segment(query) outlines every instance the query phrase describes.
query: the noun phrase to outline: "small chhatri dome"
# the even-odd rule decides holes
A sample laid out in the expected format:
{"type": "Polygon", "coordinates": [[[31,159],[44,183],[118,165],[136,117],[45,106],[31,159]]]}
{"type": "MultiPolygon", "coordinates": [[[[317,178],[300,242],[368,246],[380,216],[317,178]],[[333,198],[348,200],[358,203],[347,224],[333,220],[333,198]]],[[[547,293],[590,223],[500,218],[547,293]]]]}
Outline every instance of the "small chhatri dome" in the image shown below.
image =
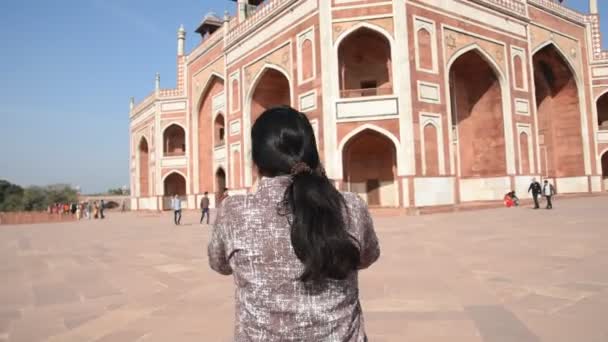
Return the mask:
{"type": "Polygon", "coordinates": [[[204,39],[208,35],[213,33],[222,26],[223,20],[217,16],[214,12],[210,12],[205,16],[199,26],[195,31],[195,32],[200,34],[204,39]]]}

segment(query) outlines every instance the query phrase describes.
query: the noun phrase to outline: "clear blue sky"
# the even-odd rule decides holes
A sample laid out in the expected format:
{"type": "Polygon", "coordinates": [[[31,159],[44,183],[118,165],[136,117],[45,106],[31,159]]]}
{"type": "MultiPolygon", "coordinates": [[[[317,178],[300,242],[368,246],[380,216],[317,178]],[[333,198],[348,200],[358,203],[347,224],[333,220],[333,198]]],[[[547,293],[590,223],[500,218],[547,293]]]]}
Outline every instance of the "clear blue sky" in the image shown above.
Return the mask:
{"type": "MultiPolygon", "coordinates": [[[[207,11],[215,11],[220,15],[226,10],[234,11],[235,3],[228,0],[186,0],[174,1],[144,0],[20,0],[16,1],[0,1],[0,125],[0,178],[23,185],[58,183],[68,183],[81,186],[84,192],[98,192],[128,184],[128,128],[128,103],[130,95],[140,100],[153,89],[155,72],[161,72],[162,88],[174,87],[175,81],[176,32],[180,24],[184,24],[188,33],[188,51],[201,40],[192,32],[207,11]]],[[[566,0],[569,6],[587,12],[587,0],[566,0]]],[[[608,18],[608,2],[599,0],[603,17],[608,18]]],[[[604,21],[603,28],[608,28],[608,22],[604,21]]]]}

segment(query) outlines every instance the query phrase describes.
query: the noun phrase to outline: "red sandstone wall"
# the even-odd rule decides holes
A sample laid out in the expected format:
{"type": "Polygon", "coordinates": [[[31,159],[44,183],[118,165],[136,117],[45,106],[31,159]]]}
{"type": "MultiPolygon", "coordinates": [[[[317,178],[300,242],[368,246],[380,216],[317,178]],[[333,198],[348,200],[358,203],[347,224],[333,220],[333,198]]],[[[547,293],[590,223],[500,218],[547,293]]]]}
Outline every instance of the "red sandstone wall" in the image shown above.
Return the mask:
{"type": "Polygon", "coordinates": [[[45,212],[11,212],[9,213],[0,213],[0,225],[7,225],[30,224],[44,223],[55,222],[64,222],[75,221],[75,216],[69,215],[49,214],[45,212]]]}

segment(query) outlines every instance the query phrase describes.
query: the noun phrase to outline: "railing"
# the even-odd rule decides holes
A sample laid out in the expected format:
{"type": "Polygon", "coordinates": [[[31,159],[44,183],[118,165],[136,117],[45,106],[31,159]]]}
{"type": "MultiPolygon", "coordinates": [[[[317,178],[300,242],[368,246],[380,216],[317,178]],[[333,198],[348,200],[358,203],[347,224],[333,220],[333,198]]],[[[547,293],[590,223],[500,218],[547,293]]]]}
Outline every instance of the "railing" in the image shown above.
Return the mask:
{"type": "Polygon", "coordinates": [[[348,98],[369,97],[376,96],[393,95],[393,90],[392,85],[391,87],[377,88],[353,89],[346,89],[340,91],[340,98],[348,98]]]}
{"type": "Polygon", "coordinates": [[[164,152],[164,156],[167,157],[182,157],[186,155],[186,152],[184,151],[176,151],[172,152],[164,152]]]}
{"type": "Polygon", "coordinates": [[[517,14],[521,16],[526,16],[526,9],[525,2],[520,0],[471,0],[483,4],[488,4],[497,8],[504,9],[517,14]]]}
{"type": "Polygon", "coordinates": [[[547,9],[556,14],[571,20],[582,24],[586,22],[586,15],[566,7],[562,5],[555,1],[549,0],[528,0],[528,3],[535,5],[538,7],[547,9]]]}
{"type": "MultiPolygon", "coordinates": [[[[271,0],[258,6],[255,10],[250,13],[248,18],[237,25],[236,27],[230,26],[230,31],[228,34],[227,38],[228,44],[232,42],[257,24],[265,18],[274,12],[279,9],[284,5],[288,3],[294,2],[296,0],[271,0]]],[[[233,23],[231,20],[231,24],[233,23]]]]}
{"type": "Polygon", "coordinates": [[[131,113],[132,115],[133,116],[137,114],[143,110],[151,104],[156,100],[156,92],[152,91],[149,95],[145,97],[142,101],[135,105],[131,113]]]}

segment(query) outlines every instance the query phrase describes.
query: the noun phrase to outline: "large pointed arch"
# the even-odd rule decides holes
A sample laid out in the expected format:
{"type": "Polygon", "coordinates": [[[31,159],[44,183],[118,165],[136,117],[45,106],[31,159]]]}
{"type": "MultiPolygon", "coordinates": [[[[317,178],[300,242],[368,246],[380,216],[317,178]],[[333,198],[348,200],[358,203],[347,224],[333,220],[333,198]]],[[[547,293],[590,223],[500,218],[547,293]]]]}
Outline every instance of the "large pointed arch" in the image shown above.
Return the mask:
{"type": "MultiPolygon", "coordinates": [[[[463,55],[469,52],[475,52],[490,66],[498,78],[501,90],[502,98],[503,124],[504,128],[505,144],[506,171],[510,174],[516,173],[514,160],[515,146],[512,137],[514,137],[512,124],[511,101],[506,99],[511,99],[510,82],[508,76],[499,66],[496,60],[477,43],[471,43],[455,52],[449,60],[445,68],[445,74],[448,75],[454,63],[463,55]]],[[[452,118],[453,116],[451,105],[447,105],[448,115],[449,128],[448,132],[450,141],[454,141],[453,130],[451,129],[454,125],[452,118]]],[[[455,173],[458,166],[454,163],[456,151],[450,147],[450,170],[455,173]]],[[[449,77],[446,77],[446,86],[445,90],[446,96],[446,103],[450,104],[452,100],[449,81],[449,77]]]]}
{"type": "Polygon", "coordinates": [[[150,146],[148,142],[148,138],[144,135],[142,135],[135,141],[138,141],[136,148],[136,152],[137,181],[138,186],[137,187],[139,197],[146,197],[150,196],[150,177],[149,173],[150,153],[150,146]]]}
{"type": "Polygon", "coordinates": [[[536,47],[533,51],[532,56],[534,83],[535,87],[534,91],[538,121],[540,171],[546,176],[558,178],[563,177],[582,176],[591,172],[591,159],[589,147],[589,137],[588,120],[585,114],[586,101],[585,88],[580,74],[569,56],[554,41],[549,40],[536,47]],[[552,53],[555,57],[556,65],[549,65],[552,53]],[[555,101],[560,110],[552,109],[555,101]],[[561,78],[556,78],[555,72],[561,72],[561,78]],[[573,96],[578,103],[572,106],[573,96]],[[567,81],[570,76],[573,82],[567,81]],[[565,76],[562,71],[568,72],[565,76]],[[549,80],[547,74],[551,76],[549,80]],[[564,69],[560,71],[560,67],[564,69]]]}
{"type": "MultiPolygon", "coordinates": [[[[396,152],[399,157],[403,152],[398,138],[393,134],[389,131],[383,128],[373,124],[364,124],[354,129],[344,136],[340,142],[338,146],[338,151],[337,155],[340,160],[336,163],[337,167],[337,172],[339,175],[343,175],[343,156],[344,148],[348,141],[358,134],[366,130],[374,131],[386,137],[392,141],[395,147],[396,152]]],[[[405,165],[402,164],[398,156],[396,162],[397,171],[397,175],[401,175],[405,174],[405,165]]]]}
{"type": "MultiPolygon", "coordinates": [[[[366,22],[361,22],[346,30],[339,35],[335,41],[334,46],[334,62],[340,73],[334,77],[336,89],[340,89],[340,97],[361,97],[381,95],[390,95],[394,94],[398,91],[397,87],[398,81],[395,77],[395,64],[396,58],[395,41],[392,35],[382,27],[366,22]],[[385,69],[382,66],[383,63],[372,63],[377,67],[379,67],[378,72],[384,75],[373,77],[369,76],[348,81],[344,73],[351,68],[341,69],[341,51],[345,41],[349,40],[353,35],[364,31],[368,31],[378,36],[378,39],[372,39],[369,44],[376,42],[380,43],[376,49],[384,52],[381,57],[376,56],[376,58],[386,59],[385,63],[390,65],[385,69]],[[383,47],[385,40],[389,47],[383,47]],[[352,82],[360,84],[356,87],[352,82]],[[386,48],[388,48],[389,52],[385,52],[386,48]],[[382,82],[383,78],[387,78],[382,82]]],[[[355,68],[357,63],[352,61],[351,66],[355,68]]],[[[344,60],[345,65],[350,63],[344,60]]]]}
{"type": "Polygon", "coordinates": [[[501,84],[502,85],[507,83],[507,79],[504,72],[501,69],[498,64],[491,55],[488,54],[481,46],[476,43],[472,43],[458,50],[452,55],[447,64],[446,69],[449,71],[454,63],[463,55],[469,52],[475,52],[481,56],[490,66],[498,77],[501,84]]]}
{"type": "MultiPolygon", "coordinates": [[[[281,67],[277,65],[269,63],[266,63],[254,77],[251,82],[247,91],[243,111],[242,131],[246,133],[243,136],[244,149],[248,152],[251,148],[251,138],[249,133],[252,126],[252,106],[255,93],[261,81],[266,73],[270,71],[274,71],[279,73],[287,80],[289,91],[289,101],[292,106],[294,102],[293,84],[293,79],[289,73],[281,67]]],[[[245,163],[244,168],[244,178],[245,186],[248,187],[252,185],[254,175],[252,170],[253,164],[250,153],[244,153],[244,159],[245,163]]]]}
{"type": "Polygon", "coordinates": [[[188,182],[188,178],[183,173],[178,170],[172,170],[162,177],[163,191],[163,196],[171,196],[175,195],[182,196],[186,196],[188,192],[187,190],[188,182]],[[173,180],[178,183],[172,182],[173,180]]]}
{"type": "Polygon", "coordinates": [[[608,191],[608,149],[607,147],[604,151],[599,154],[599,156],[601,167],[601,171],[604,188],[604,191],[608,191]]]}
{"type": "Polygon", "coordinates": [[[175,121],[171,121],[164,126],[161,130],[161,134],[163,141],[163,156],[184,156],[188,148],[187,149],[188,134],[186,129],[182,123],[175,121]]]}
{"type": "Polygon", "coordinates": [[[200,89],[198,93],[202,95],[197,99],[196,107],[195,105],[196,110],[195,114],[198,115],[198,110],[199,112],[205,94],[211,89],[208,89],[212,86],[214,79],[216,79],[220,80],[225,83],[226,81],[223,75],[220,74],[214,71],[212,71],[207,77],[203,85],[202,89],[200,89]]]}
{"type": "MultiPolygon", "coordinates": [[[[448,119],[450,126],[456,128],[449,131],[451,141],[458,140],[458,145],[450,150],[450,161],[451,169],[457,172],[460,177],[491,177],[502,176],[515,173],[513,131],[510,100],[511,96],[508,75],[500,68],[498,63],[476,42],[460,49],[451,57],[446,65],[447,84],[446,89],[446,97],[448,101],[448,119]],[[484,85],[489,87],[485,92],[475,93],[479,97],[472,102],[464,105],[471,107],[465,113],[465,117],[460,116],[461,107],[457,97],[459,93],[471,91],[477,92],[477,82],[471,82],[467,85],[457,88],[452,82],[457,82],[455,65],[464,62],[463,58],[478,59],[480,68],[489,68],[488,75],[496,79],[498,88],[490,82],[484,85]],[[486,115],[481,115],[477,107],[482,99],[485,106],[500,100],[501,106],[491,111],[494,117],[491,126],[496,127],[502,126],[501,132],[480,131],[489,133],[485,136],[472,133],[480,129],[479,125],[490,125],[484,121],[492,119],[486,115]],[[472,152],[468,149],[463,149],[464,145],[473,143],[462,140],[483,139],[493,143],[475,144],[480,150],[472,152]],[[488,96],[500,97],[491,101],[487,100],[488,96]],[[461,129],[473,131],[462,134],[461,129]],[[473,121],[464,121],[473,115],[473,121]],[[460,126],[466,122],[467,126],[460,126]],[[458,134],[455,140],[454,133],[458,134]],[[491,89],[492,93],[486,93],[491,89]]],[[[467,77],[476,76],[477,72],[471,71],[467,77]]],[[[466,73],[460,72],[459,80],[466,73]]]]}
{"type": "Polygon", "coordinates": [[[191,123],[192,129],[193,159],[195,162],[193,163],[194,187],[195,192],[202,193],[212,188],[213,182],[212,158],[213,144],[212,138],[213,134],[213,118],[216,114],[213,110],[213,97],[225,92],[225,78],[220,74],[212,71],[207,77],[200,93],[200,97],[193,112],[191,123]]]}
{"type": "Polygon", "coordinates": [[[394,207],[399,205],[399,193],[397,169],[397,150],[399,146],[399,142],[389,135],[382,133],[376,129],[364,128],[352,132],[341,141],[340,150],[343,184],[346,190],[357,193],[367,201],[368,205],[373,206],[394,207]]]}

